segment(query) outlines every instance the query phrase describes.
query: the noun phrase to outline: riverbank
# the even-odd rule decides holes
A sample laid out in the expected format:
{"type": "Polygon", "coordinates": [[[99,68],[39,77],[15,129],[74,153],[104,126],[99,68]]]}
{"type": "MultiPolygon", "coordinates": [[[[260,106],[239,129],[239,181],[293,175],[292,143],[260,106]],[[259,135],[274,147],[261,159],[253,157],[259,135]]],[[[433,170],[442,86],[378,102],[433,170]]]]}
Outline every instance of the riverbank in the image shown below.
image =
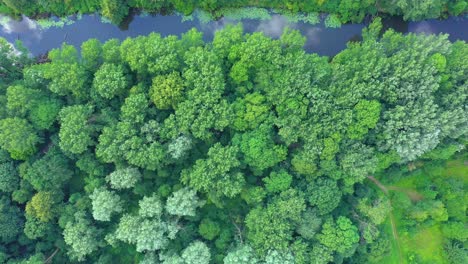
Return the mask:
{"type": "Polygon", "coordinates": [[[119,24],[133,12],[141,10],[145,12],[159,14],[170,14],[174,12],[190,15],[196,10],[202,10],[210,14],[215,18],[219,18],[230,12],[254,13],[261,9],[275,9],[284,14],[313,13],[325,13],[330,15],[331,19],[343,23],[359,23],[363,21],[364,17],[376,15],[402,16],[407,21],[415,21],[461,15],[468,11],[468,4],[464,1],[434,0],[426,1],[423,5],[412,1],[400,1],[396,2],[388,0],[348,1],[337,0],[321,1],[307,1],[285,0],[280,1],[258,0],[217,1],[195,0],[188,1],[172,0],[161,1],[93,0],[57,2],[47,1],[18,1],[2,0],[0,4],[0,14],[17,15],[23,14],[35,18],[47,15],[62,17],[79,13],[86,14],[97,12],[101,13],[114,23],[119,24]]]}
{"type": "MultiPolygon", "coordinates": [[[[20,21],[11,20],[0,23],[0,36],[12,43],[20,39],[33,55],[41,55],[65,42],[79,48],[84,41],[91,38],[96,38],[102,42],[112,38],[123,40],[128,37],[134,37],[148,34],[152,32],[157,32],[163,36],[172,35],[179,35],[193,28],[203,33],[205,40],[210,41],[216,31],[223,28],[227,25],[242,22],[246,33],[250,33],[260,31],[274,38],[278,38],[286,27],[299,30],[307,39],[305,46],[306,52],[329,56],[333,56],[345,48],[348,42],[360,40],[361,32],[367,23],[351,24],[345,24],[338,28],[328,28],[323,20],[316,24],[302,21],[294,21],[290,17],[269,12],[267,17],[264,13],[261,18],[255,19],[250,18],[238,19],[225,17],[217,21],[207,21],[197,15],[190,17],[178,15],[163,16],[159,15],[154,16],[147,14],[136,15],[129,20],[127,26],[122,28],[110,23],[97,14],[71,17],[68,21],[57,19],[48,24],[25,17],[20,21]]],[[[450,41],[463,40],[468,40],[468,18],[452,17],[445,20],[430,20],[418,22],[406,22],[401,19],[394,17],[382,21],[385,29],[392,28],[396,31],[406,33],[422,33],[431,34],[448,33],[450,41]]]]}

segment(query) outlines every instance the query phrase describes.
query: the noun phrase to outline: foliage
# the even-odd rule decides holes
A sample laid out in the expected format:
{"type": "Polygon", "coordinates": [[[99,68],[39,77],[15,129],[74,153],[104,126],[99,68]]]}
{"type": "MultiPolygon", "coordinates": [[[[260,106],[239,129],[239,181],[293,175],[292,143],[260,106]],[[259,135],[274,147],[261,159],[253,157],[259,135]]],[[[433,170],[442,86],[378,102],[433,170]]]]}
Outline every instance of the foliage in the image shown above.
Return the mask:
{"type": "Polygon", "coordinates": [[[92,133],[92,127],[87,123],[92,113],[92,107],[84,105],[76,105],[63,108],[60,112],[59,116],[60,116],[61,125],[59,134],[60,140],[60,146],[64,151],[68,151],[75,154],[80,154],[87,150],[89,146],[93,145],[93,141],[90,134],[92,133]]]}
{"type": "Polygon", "coordinates": [[[196,241],[191,243],[188,247],[183,250],[181,256],[185,263],[203,264],[207,264],[209,263],[211,258],[211,254],[208,247],[203,242],[199,241],[196,241]]]}
{"type": "Polygon", "coordinates": [[[252,19],[267,20],[271,18],[271,16],[268,11],[268,10],[261,8],[251,7],[248,7],[244,8],[226,8],[216,11],[216,16],[222,16],[228,19],[237,20],[248,19],[252,19]]]}
{"type": "Polygon", "coordinates": [[[340,18],[333,14],[330,15],[329,14],[325,20],[325,26],[331,28],[337,28],[341,27],[341,23],[340,18]]]}
{"type": "Polygon", "coordinates": [[[348,218],[341,216],[335,221],[331,218],[328,218],[323,225],[321,233],[317,236],[320,243],[326,246],[332,250],[342,254],[351,249],[359,240],[359,236],[357,232],[357,229],[348,218]]]}
{"type": "Polygon", "coordinates": [[[246,94],[244,98],[238,98],[232,105],[233,110],[235,117],[233,125],[237,130],[244,131],[248,129],[252,129],[256,127],[264,121],[268,117],[268,113],[269,107],[265,103],[266,98],[262,95],[258,93],[253,93],[251,94],[246,94]]]}
{"type": "Polygon", "coordinates": [[[104,16],[110,19],[113,23],[118,24],[121,22],[128,13],[129,8],[128,7],[126,1],[116,0],[103,0],[101,4],[102,12],[103,16],[104,16]]]}
{"type": "Polygon", "coordinates": [[[94,251],[98,249],[98,240],[99,231],[92,223],[83,212],[76,212],[74,216],[74,220],[67,223],[64,229],[63,234],[65,243],[71,247],[70,255],[73,259],[82,260],[88,255],[94,251]]]}
{"type": "Polygon", "coordinates": [[[169,214],[179,216],[195,216],[197,207],[203,206],[204,202],[199,200],[197,196],[195,191],[188,188],[183,188],[173,193],[168,199],[166,205],[166,209],[169,214]]]}
{"type": "Polygon", "coordinates": [[[192,140],[189,136],[181,135],[174,140],[169,143],[168,148],[168,153],[172,158],[177,160],[182,158],[182,157],[186,156],[187,152],[192,148],[192,140]]]}
{"type": "MultiPolygon", "coordinates": [[[[451,43],[446,36],[402,34],[389,30],[381,35],[381,19],[375,19],[363,33],[362,41],[353,43],[331,59],[304,52],[305,38],[296,30],[286,29],[279,39],[272,39],[259,32],[245,34],[242,25],[229,26],[216,32],[212,42],[206,42],[202,33],[194,29],[178,37],[155,34],[101,43],[95,39],[83,43],[81,50],[65,44],[49,52],[47,61],[36,64],[22,54],[14,53],[12,47],[0,40],[0,257],[9,263],[50,262],[43,256],[52,256],[55,263],[109,263],[115,260],[124,263],[299,263],[361,263],[398,262],[398,248],[404,260],[425,263],[463,263],[466,258],[466,154],[467,44],[462,41],[451,43]],[[399,248],[393,239],[396,233],[401,241],[399,248]]],[[[124,17],[127,8],[137,7],[156,12],[170,12],[174,7],[190,14],[197,5],[213,13],[232,10],[244,1],[94,1],[38,1],[25,8],[23,1],[0,1],[0,9],[35,10],[65,13],[82,10],[107,12],[116,21],[124,17]]],[[[332,1],[292,1],[285,5],[288,16],[304,10],[296,19],[313,21],[313,14],[324,10],[334,15],[335,22],[360,21],[364,15],[385,12],[385,1],[332,1]]],[[[254,6],[278,7],[279,1],[250,2],[254,6]]],[[[412,17],[421,17],[413,10],[404,10],[412,17]]]]}
{"type": "Polygon", "coordinates": [[[113,172],[106,177],[106,181],[109,182],[112,188],[117,190],[130,188],[134,187],[137,182],[142,178],[141,174],[137,168],[133,168],[129,167],[130,168],[119,169],[113,172]]]}
{"type": "Polygon", "coordinates": [[[19,188],[19,176],[16,168],[14,163],[10,161],[10,162],[6,161],[8,162],[0,162],[0,191],[7,193],[10,193],[19,188]]]}
{"type": "Polygon", "coordinates": [[[155,219],[142,219],[136,216],[127,215],[123,215],[119,223],[118,227],[116,231],[116,238],[125,242],[132,244],[136,244],[136,250],[139,252],[159,250],[167,246],[167,238],[163,235],[166,231],[166,226],[165,228],[164,223],[159,220],[155,219]]]}
{"type": "Polygon", "coordinates": [[[275,250],[270,250],[265,258],[265,263],[270,264],[281,264],[279,263],[291,264],[295,263],[294,258],[294,256],[289,252],[285,253],[281,253],[275,250]]]}
{"type": "Polygon", "coordinates": [[[255,264],[259,263],[258,259],[257,259],[253,250],[249,245],[244,245],[236,248],[232,251],[227,254],[223,261],[226,264],[249,263],[255,264]]]}
{"type": "Polygon", "coordinates": [[[252,167],[256,171],[262,171],[275,165],[286,158],[287,151],[284,146],[275,144],[271,135],[271,130],[264,125],[256,130],[239,135],[233,138],[233,142],[239,147],[244,156],[245,163],[252,167]]]}
{"type": "Polygon", "coordinates": [[[355,122],[350,126],[348,130],[349,138],[354,139],[359,139],[363,136],[367,134],[369,129],[375,128],[376,125],[379,119],[380,115],[381,106],[379,102],[375,101],[371,101],[361,100],[354,108],[355,122]]]}
{"type": "Polygon", "coordinates": [[[41,158],[36,160],[30,165],[25,163],[23,167],[19,170],[22,177],[37,191],[47,191],[60,190],[70,179],[73,175],[73,172],[70,168],[69,159],[55,146],[50,146],[49,151],[41,158]]]}
{"type": "Polygon", "coordinates": [[[96,39],[90,39],[86,41],[81,45],[81,50],[82,62],[86,68],[92,71],[96,71],[96,70],[102,62],[102,58],[103,48],[101,43],[96,39]]]}
{"type": "Polygon", "coordinates": [[[219,225],[215,222],[209,219],[206,218],[202,220],[199,226],[199,232],[202,237],[208,240],[212,240],[219,235],[220,231],[220,229],[219,225]]]}
{"type": "Polygon", "coordinates": [[[140,10],[146,13],[162,13],[174,10],[187,16],[196,15],[204,23],[223,16],[233,20],[246,19],[268,19],[271,15],[266,9],[272,9],[276,12],[285,15],[294,21],[315,21],[309,18],[310,13],[331,13],[343,23],[351,22],[361,22],[366,15],[373,15],[377,12],[390,15],[401,15],[407,20],[417,20],[441,17],[445,17],[449,14],[456,15],[466,12],[467,4],[465,0],[457,0],[453,1],[445,0],[416,1],[404,0],[397,1],[389,0],[384,0],[377,2],[373,0],[364,0],[354,1],[350,0],[340,1],[299,1],[293,0],[271,1],[262,0],[258,1],[245,0],[229,1],[195,0],[184,1],[178,0],[106,0],[100,1],[94,0],[76,1],[36,0],[32,2],[24,0],[1,0],[0,4],[1,12],[7,14],[25,14],[31,16],[42,12],[62,16],[78,13],[92,13],[100,10],[102,14],[114,23],[120,23],[129,13],[131,8],[140,10]],[[292,15],[299,13],[299,17],[292,15]]]}
{"type": "Polygon", "coordinates": [[[194,166],[189,170],[182,171],[182,181],[198,191],[202,191],[212,194],[214,199],[223,195],[229,197],[233,197],[239,193],[245,182],[243,175],[235,170],[240,164],[236,156],[239,148],[232,146],[223,147],[221,144],[217,143],[208,151],[208,159],[198,159],[194,166]]]}
{"type": "Polygon", "coordinates": [[[311,253],[311,259],[312,263],[321,264],[325,264],[333,261],[333,259],[332,250],[325,246],[321,244],[317,244],[312,248],[311,253]]]}
{"type": "Polygon", "coordinates": [[[288,189],[290,186],[292,182],[292,176],[282,169],[281,171],[277,172],[273,171],[268,178],[262,178],[265,183],[265,187],[267,191],[271,193],[284,191],[288,189]]]}
{"type": "Polygon", "coordinates": [[[93,87],[99,95],[107,99],[111,99],[116,96],[120,95],[126,91],[128,81],[122,65],[118,65],[105,63],[96,71],[93,82],[93,87]]]}
{"type": "Polygon", "coordinates": [[[183,80],[177,72],[174,72],[164,76],[160,75],[153,78],[152,82],[152,86],[150,92],[150,97],[153,102],[158,109],[163,109],[176,108],[178,102],[180,102],[182,98],[183,86],[183,80]]]}
{"type": "Polygon", "coordinates": [[[5,38],[0,38],[0,87],[10,84],[13,81],[22,77],[22,68],[28,65],[31,61],[28,57],[27,51],[20,41],[16,42],[16,45],[12,45],[5,38]],[[15,54],[15,48],[21,53],[15,54]]]}
{"type": "Polygon", "coordinates": [[[8,151],[13,159],[22,160],[26,159],[37,151],[37,146],[42,140],[37,134],[32,126],[27,120],[15,117],[13,118],[0,119],[0,147],[8,151]]]}
{"type": "Polygon", "coordinates": [[[316,179],[308,188],[308,192],[309,202],[312,206],[317,206],[321,215],[325,215],[328,214],[335,209],[338,205],[341,199],[341,194],[340,190],[337,185],[336,181],[328,178],[321,178],[316,179]]]}
{"type": "Polygon", "coordinates": [[[16,206],[12,205],[8,197],[3,196],[0,200],[0,213],[1,211],[0,218],[0,242],[4,243],[8,243],[12,241],[19,235],[24,224],[24,220],[21,216],[21,210],[16,206]]]}
{"type": "Polygon", "coordinates": [[[305,209],[305,202],[301,193],[293,189],[289,189],[278,196],[278,197],[265,207],[258,207],[250,211],[246,217],[245,222],[248,229],[247,238],[251,243],[252,246],[263,254],[267,252],[270,249],[281,250],[279,251],[285,250],[292,239],[294,224],[300,221],[302,211],[305,209]]]}
{"type": "Polygon", "coordinates": [[[110,191],[104,188],[96,188],[92,194],[89,196],[92,201],[92,212],[94,219],[101,221],[110,221],[112,214],[121,212],[123,209],[122,203],[119,196],[112,191],[110,191]]]}
{"type": "Polygon", "coordinates": [[[54,216],[54,210],[53,206],[56,201],[55,201],[53,193],[49,192],[39,192],[33,196],[30,202],[26,206],[26,214],[33,216],[40,220],[42,222],[46,222],[51,221],[54,216]]]}
{"type": "Polygon", "coordinates": [[[143,199],[139,201],[139,215],[143,217],[156,218],[160,218],[162,214],[163,208],[163,207],[158,196],[154,195],[153,195],[149,197],[143,197],[143,199]]]}

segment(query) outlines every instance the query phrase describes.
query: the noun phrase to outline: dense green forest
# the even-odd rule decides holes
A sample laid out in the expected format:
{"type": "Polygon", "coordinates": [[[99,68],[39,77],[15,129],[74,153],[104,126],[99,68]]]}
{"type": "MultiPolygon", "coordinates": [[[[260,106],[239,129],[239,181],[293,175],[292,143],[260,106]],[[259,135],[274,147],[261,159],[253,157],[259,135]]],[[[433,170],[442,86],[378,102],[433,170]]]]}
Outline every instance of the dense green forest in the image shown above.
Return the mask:
{"type": "Polygon", "coordinates": [[[355,22],[361,22],[366,15],[384,14],[402,16],[406,20],[419,20],[423,19],[445,17],[449,15],[459,15],[468,12],[468,2],[464,0],[0,0],[0,13],[12,15],[25,14],[31,16],[49,15],[64,16],[79,13],[92,13],[97,11],[118,25],[133,10],[142,10],[153,13],[170,13],[174,11],[189,15],[196,9],[201,9],[219,17],[233,9],[245,8],[242,12],[258,12],[256,8],[248,9],[252,7],[271,8],[290,14],[303,13],[325,13],[332,14],[334,19],[338,19],[342,23],[355,22]]]}
{"type": "Polygon", "coordinates": [[[188,264],[397,263],[467,263],[466,184],[468,179],[466,170],[468,71],[468,45],[462,41],[451,43],[446,35],[403,35],[390,30],[382,33],[380,20],[376,19],[363,33],[363,42],[351,42],[345,50],[331,58],[306,53],[303,49],[305,39],[299,32],[287,29],[279,39],[271,39],[262,33],[244,34],[242,25],[228,26],[216,33],[212,42],[204,42],[201,33],[193,29],[180,36],[162,37],[155,33],[121,41],[113,39],[104,43],[91,39],[82,44],[80,53],[75,47],[65,44],[49,52],[47,61],[31,59],[20,42],[14,47],[0,38],[0,263],[141,263],[188,264]]]}

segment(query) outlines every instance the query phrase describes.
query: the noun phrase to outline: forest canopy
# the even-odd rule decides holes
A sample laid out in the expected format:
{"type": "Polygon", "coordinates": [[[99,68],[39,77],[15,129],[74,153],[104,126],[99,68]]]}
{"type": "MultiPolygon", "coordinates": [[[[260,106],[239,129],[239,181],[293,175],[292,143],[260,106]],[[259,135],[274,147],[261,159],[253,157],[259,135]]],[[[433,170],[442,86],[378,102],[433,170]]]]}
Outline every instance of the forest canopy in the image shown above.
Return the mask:
{"type": "Polygon", "coordinates": [[[440,180],[446,161],[465,148],[467,143],[468,47],[464,41],[450,42],[447,35],[405,35],[389,30],[382,34],[380,20],[376,19],[363,33],[363,42],[350,42],[345,50],[331,59],[303,51],[305,39],[298,31],[286,29],[280,39],[272,39],[259,32],[245,35],[242,25],[230,25],[216,33],[212,42],[204,42],[201,33],[193,29],[178,37],[162,37],[157,33],[119,41],[115,39],[102,43],[93,38],[82,44],[81,52],[66,43],[49,53],[47,63],[36,63],[19,44],[16,48],[0,38],[0,262],[13,263],[140,263],[188,264],[233,263],[379,263],[395,252],[390,224],[392,204],[400,206],[398,219],[404,219],[406,232],[426,226],[441,236],[440,262],[430,260],[421,250],[412,251],[400,257],[420,263],[463,263],[467,259],[466,202],[465,187],[466,175],[446,181],[440,180]],[[402,193],[391,193],[379,180],[387,184],[420,170],[418,189],[425,199],[413,194],[413,201],[402,193]],[[438,177],[440,184],[430,184],[438,177]]]}

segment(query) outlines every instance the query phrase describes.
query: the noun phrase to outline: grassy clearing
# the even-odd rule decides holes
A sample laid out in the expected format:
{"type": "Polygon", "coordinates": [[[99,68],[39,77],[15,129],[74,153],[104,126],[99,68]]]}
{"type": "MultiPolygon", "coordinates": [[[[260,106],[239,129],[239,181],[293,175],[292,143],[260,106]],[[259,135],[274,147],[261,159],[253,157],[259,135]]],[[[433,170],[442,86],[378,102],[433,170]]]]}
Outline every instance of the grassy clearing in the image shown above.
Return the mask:
{"type": "Polygon", "coordinates": [[[401,241],[404,254],[407,256],[407,259],[411,259],[411,256],[414,252],[418,254],[423,264],[424,263],[428,263],[441,264],[448,263],[445,259],[443,253],[443,236],[440,230],[439,226],[433,226],[429,227],[422,227],[418,228],[415,234],[401,234],[401,241]]]}
{"type": "MultiPolygon", "coordinates": [[[[440,225],[435,223],[431,225],[426,224],[417,226],[410,232],[405,231],[403,227],[405,211],[399,205],[399,201],[392,199],[394,220],[400,238],[400,249],[398,247],[398,243],[394,237],[390,217],[386,222],[383,230],[388,234],[388,236],[393,238],[392,245],[392,252],[381,264],[400,263],[399,256],[400,250],[402,255],[403,263],[419,263],[444,264],[448,263],[444,256],[443,248],[444,240],[440,225]]],[[[390,192],[399,191],[399,188],[416,192],[418,191],[417,187],[426,184],[421,184],[424,179],[430,181],[435,177],[441,177],[461,179],[468,184],[468,171],[466,163],[466,156],[461,156],[454,160],[448,161],[445,167],[439,171],[435,171],[429,175],[422,170],[419,170],[393,183],[392,186],[386,186],[390,192]]]]}
{"type": "Polygon", "coordinates": [[[448,162],[447,165],[445,172],[442,176],[447,177],[452,177],[463,180],[466,183],[468,183],[468,166],[464,164],[466,162],[464,158],[460,158],[460,159],[453,160],[448,162]]]}
{"type": "MultiPolygon", "coordinates": [[[[400,257],[398,241],[394,240],[396,239],[391,239],[391,250],[389,254],[381,261],[381,264],[391,264],[400,263],[400,257]]],[[[389,236],[393,238],[391,221],[390,217],[388,217],[384,225],[384,230],[389,236]]]]}

